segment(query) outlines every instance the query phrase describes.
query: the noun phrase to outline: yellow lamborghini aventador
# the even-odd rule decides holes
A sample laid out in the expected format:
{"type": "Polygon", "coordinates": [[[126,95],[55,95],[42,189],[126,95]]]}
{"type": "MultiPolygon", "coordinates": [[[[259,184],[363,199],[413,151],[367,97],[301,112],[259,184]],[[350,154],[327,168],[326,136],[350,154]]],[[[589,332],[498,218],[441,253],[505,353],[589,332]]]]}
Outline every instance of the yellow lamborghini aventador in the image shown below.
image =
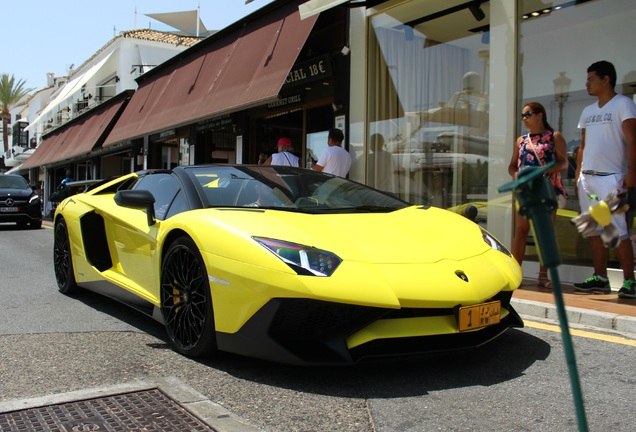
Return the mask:
{"type": "Polygon", "coordinates": [[[524,325],[509,303],[513,292],[521,283],[522,271],[505,247],[480,226],[457,214],[433,207],[414,205],[347,179],[300,168],[244,165],[206,165],[134,173],[94,185],[87,191],[64,200],[55,213],[54,267],[59,290],[69,295],[81,288],[103,293],[162,321],[174,349],[188,356],[209,356],[219,350],[291,364],[322,365],[348,364],[376,357],[401,357],[479,346],[510,328],[524,325]]]}

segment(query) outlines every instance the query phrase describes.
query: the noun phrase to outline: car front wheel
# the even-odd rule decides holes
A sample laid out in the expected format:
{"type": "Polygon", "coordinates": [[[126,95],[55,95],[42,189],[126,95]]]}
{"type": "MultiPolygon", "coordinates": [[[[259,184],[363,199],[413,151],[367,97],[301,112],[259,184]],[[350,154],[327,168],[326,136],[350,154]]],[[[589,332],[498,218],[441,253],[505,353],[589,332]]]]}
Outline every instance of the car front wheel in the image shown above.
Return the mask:
{"type": "Polygon", "coordinates": [[[74,294],[78,289],[74,274],[69,237],[67,226],[64,219],[60,218],[55,227],[54,240],[54,269],[59,291],[64,294],[74,294]]]}
{"type": "Polygon", "coordinates": [[[170,245],[163,260],[161,275],[161,309],[168,335],[176,351],[190,357],[202,357],[209,356],[217,350],[211,294],[206,269],[202,258],[195,243],[189,237],[181,237],[170,245]]]}

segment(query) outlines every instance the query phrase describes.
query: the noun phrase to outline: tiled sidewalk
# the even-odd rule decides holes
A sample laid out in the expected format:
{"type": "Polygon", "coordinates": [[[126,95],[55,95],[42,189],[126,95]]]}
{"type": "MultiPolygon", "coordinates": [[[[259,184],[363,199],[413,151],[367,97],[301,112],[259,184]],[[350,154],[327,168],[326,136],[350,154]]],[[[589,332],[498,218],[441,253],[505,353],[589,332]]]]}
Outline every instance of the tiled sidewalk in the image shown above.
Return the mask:
{"type": "MultiPolygon", "coordinates": [[[[597,328],[605,330],[616,331],[636,336],[636,299],[618,299],[616,290],[609,294],[578,294],[571,285],[562,284],[562,290],[569,325],[575,324],[597,328]]],[[[525,279],[520,287],[513,295],[512,303],[516,311],[526,319],[536,318],[540,319],[559,320],[553,291],[537,287],[535,279],[525,279]]]]}
{"type": "MultiPolygon", "coordinates": [[[[616,290],[610,294],[599,294],[577,293],[571,285],[562,284],[562,290],[566,307],[571,307],[582,308],[600,312],[605,312],[634,317],[636,317],[636,299],[624,299],[618,298],[616,290]]],[[[514,298],[554,304],[555,303],[554,296],[551,290],[537,287],[535,279],[524,279],[521,288],[514,293],[514,298]]]]}

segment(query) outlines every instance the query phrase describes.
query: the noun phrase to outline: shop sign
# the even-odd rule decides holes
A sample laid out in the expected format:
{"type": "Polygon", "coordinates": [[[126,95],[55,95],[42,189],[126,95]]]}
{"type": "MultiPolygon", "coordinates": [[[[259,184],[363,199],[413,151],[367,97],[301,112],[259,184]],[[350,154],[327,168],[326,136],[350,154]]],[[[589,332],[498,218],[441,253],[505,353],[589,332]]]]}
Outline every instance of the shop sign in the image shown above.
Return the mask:
{"type": "Polygon", "coordinates": [[[159,137],[160,140],[162,140],[173,137],[176,135],[176,131],[175,129],[171,129],[166,131],[160,132],[159,137]]]}
{"type": "Polygon", "coordinates": [[[234,122],[232,117],[229,113],[225,115],[201,121],[196,124],[196,131],[199,132],[210,130],[221,129],[228,125],[232,125],[234,122]]]}
{"type": "Polygon", "coordinates": [[[331,63],[329,57],[325,55],[311,60],[294,65],[294,67],[288,75],[282,88],[294,87],[315,80],[327,78],[332,76],[331,63]]]}
{"type": "Polygon", "coordinates": [[[278,109],[282,107],[287,107],[293,105],[300,104],[303,102],[300,94],[296,95],[293,95],[279,98],[275,101],[271,102],[267,104],[267,109],[278,109]]]}
{"type": "Polygon", "coordinates": [[[269,119],[278,117],[286,115],[302,110],[302,109],[300,106],[299,108],[295,108],[279,112],[266,116],[265,119],[269,119]]]}

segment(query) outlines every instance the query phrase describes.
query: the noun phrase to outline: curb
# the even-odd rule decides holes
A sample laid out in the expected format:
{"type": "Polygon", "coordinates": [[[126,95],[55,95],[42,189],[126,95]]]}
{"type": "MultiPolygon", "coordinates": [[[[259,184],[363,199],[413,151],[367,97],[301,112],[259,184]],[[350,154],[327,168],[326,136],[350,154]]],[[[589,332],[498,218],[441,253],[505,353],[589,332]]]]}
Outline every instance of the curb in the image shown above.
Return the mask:
{"type": "MultiPolygon", "coordinates": [[[[566,314],[569,324],[572,324],[595,327],[606,330],[614,331],[636,335],[636,317],[596,311],[580,308],[566,306],[566,314]]],[[[552,304],[522,299],[513,299],[510,301],[514,308],[520,315],[524,315],[531,318],[545,319],[555,321],[559,321],[556,305],[552,304]]]]}

